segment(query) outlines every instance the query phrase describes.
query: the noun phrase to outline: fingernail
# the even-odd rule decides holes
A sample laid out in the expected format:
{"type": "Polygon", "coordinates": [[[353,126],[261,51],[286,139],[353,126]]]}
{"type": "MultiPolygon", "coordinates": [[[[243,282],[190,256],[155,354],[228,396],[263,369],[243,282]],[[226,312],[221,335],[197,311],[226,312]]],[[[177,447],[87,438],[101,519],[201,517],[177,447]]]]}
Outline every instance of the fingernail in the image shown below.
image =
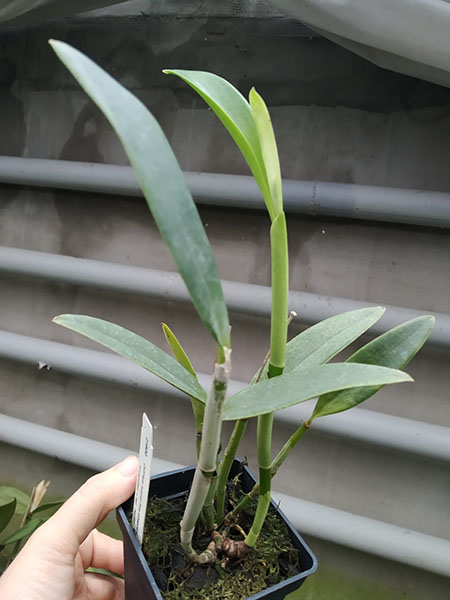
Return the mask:
{"type": "Polygon", "coordinates": [[[118,469],[120,473],[126,477],[130,477],[136,473],[138,466],[138,462],[139,462],[137,457],[133,455],[129,456],[117,465],[117,470],[118,469]]]}

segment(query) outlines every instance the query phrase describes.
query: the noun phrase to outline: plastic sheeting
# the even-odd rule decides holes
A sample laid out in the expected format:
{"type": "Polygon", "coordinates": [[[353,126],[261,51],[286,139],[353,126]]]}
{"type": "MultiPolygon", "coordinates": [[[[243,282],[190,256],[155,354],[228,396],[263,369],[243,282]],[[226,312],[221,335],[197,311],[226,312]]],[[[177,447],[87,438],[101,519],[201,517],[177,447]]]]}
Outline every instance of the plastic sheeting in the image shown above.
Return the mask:
{"type": "Polygon", "coordinates": [[[295,18],[327,38],[382,67],[450,87],[450,3],[445,0],[271,0],[279,9],[295,18]]]}
{"type": "MultiPolygon", "coordinates": [[[[325,37],[382,67],[450,87],[450,0],[270,0],[277,8],[299,20],[325,37]]],[[[124,0],[0,0],[0,21],[33,22],[38,19],[61,17],[124,2],[124,0]]],[[[243,5],[257,14],[266,0],[241,0],[243,5]]],[[[184,1],[180,0],[180,8],[184,1]]]]}
{"type": "Polygon", "coordinates": [[[32,22],[37,19],[51,19],[70,15],[123,2],[125,0],[0,0],[0,22],[5,22],[15,20],[26,22],[32,22]]]}

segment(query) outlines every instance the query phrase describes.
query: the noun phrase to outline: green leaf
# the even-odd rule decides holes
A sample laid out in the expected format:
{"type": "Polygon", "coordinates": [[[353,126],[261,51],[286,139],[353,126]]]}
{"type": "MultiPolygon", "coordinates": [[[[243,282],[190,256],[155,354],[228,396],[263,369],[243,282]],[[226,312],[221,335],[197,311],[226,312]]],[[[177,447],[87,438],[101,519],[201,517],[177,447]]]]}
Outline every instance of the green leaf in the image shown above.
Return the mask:
{"type": "Polygon", "coordinates": [[[383,307],[370,307],[343,313],[329,318],[307,329],[290,341],[287,345],[286,366],[284,371],[288,372],[294,369],[318,365],[327,362],[354,341],[380,319],[385,311],[383,307]]]}
{"type": "Polygon", "coordinates": [[[0,507],[0,532],[4,530],[7,526],[11,520],[15,513],[16,506],[17,502],[15,498],[10,502],[1,506],[0,507]]]}
{"type": "Polygon", "coordinates": [[[52,41],[51,45],[58,56],[105,115],[118,135],[134,169],[148,204],[162,236],[188,289],[195,309],[220,347],[230,347],[230,330],[227,311],[221,285],[209,243],[197,210],[177,160],[164,134],[156,120],[140,101],[86,56],[63,42],[52,41]]]}
{"type": "Polygon", "coordinates": [[[24,514],[27,508],[29,500],[29,495],[28,495],[19,489],[13,487],[7,486],[0,486],[0,504],[5,504],[11,502],[14,498],[17,502],[16,507],[16,513],[20,514],[24,514]]]}
{"type": "Polygon", "coordinates": [[[263,99],[253,87],[249,95],[249,101],[253,117],[257,130],[260,143],[263,160],[265,167],[267,180],[273,203],[274,219],[282,212],[283,208],[282,183],[279,159],[276,141],[269,112],[263,99]]]}
{"type": "Polygon", "coordinates": [[[252,417],[267,413],[294,405],[329,392],[355,387],[398,383],[412,380],[410,376],[400,371],[369,365],[342,363],[335,363],[296,370],[271,379],[267,379],[244,389],[226,400],[224,408],[224,420],[233,420],[252,417]]]}
{"type": "Polygon", "coordinates": [[[162,322],[162,327],[166,340],[170,347],[174,356],[178,363],[182,366],[188,371],[197,379],[195,371],[188,357],[180,343],[175,335],[168,325],[162,322]]]}
{"type": "Polygon", "coordinates": [[[176,75],[188,84],[198,93],[214,112],[227,130],[239,148],[259,186],[272,221],[275,216],[274,209],[262,156],[261,148],[257,129],[249,103],[236,88],[224,79],[212,73],[200,71],[165,69],[163,73],[176,75]]]}
{"type": "MultiPolygon", "coordinates": [[[[435,319],[431,316],[422,316],[409,321],[389,331],[373,340],[355,353],[348,359],[348,363],[362,363],[400,369],[405,367],[423,345],[433,329],[435,319]]],[[[382,385],[360,388],[325,394],[320,397],[313,412],[313,418],[329,415],[344,411],[356,406],[372,396],[381,389],[382,385]]]]}
{"type": "MultiPolygon", "coordinates": [[[[327,362],[345,348],[373,325],[383,314],[385,309],[381,307],[369,307],[339,314],[313,325],[288,342],[286,349],[286,362],[284,372],[287,373],[297,368],[304,368],[319,365],[327,362]]],[[[261,378],[264,379],[267,371],[267,366],[261,378]]],[[[256,373],[251,382],[256,379],[256,373]]]]}
{"type": "Polygon", "coordinates": [[[20,540],[31,535],[44,521],[44,519],[38,518],[34,518],[30,520],[21,528],[4,540],[2,541],[2,545],[5,546],[20,540]]]}
{"type": "Polygon", "coordinates": [[[136,334],[116,324],[100,319],[82,315],[73,315],[67,314],[55,317],[53,321],[58,324],[77,332],[97,342],[150,371],[181,391],[203,402],[206,402],[206,392],[198,382],[196,378],[169,355],[147,340],[136,334]]]}
{"type": "Polygon", "coordinates": [[[42,505],[38,506],[35,510],[33,510],[31,514],[34,515],[40,513],[49,511],[50,514],[52,514],[58,510],[64,503],[66,501],[55,501],[42,505]]]}
{"type": "MultiPolygon", "coordinates": [[[[197,379],[197,377],[193,367],[188,357],[180,343],[170,328],[164,323],[162,323],[163,332],[170,347],[178,363],[188,371],[197,379]]],[[[196,427],[196,433],[201,433],[204,419],[205,406],[204,401],[200,401],[191,395],[191,401],[196,427]]]]}

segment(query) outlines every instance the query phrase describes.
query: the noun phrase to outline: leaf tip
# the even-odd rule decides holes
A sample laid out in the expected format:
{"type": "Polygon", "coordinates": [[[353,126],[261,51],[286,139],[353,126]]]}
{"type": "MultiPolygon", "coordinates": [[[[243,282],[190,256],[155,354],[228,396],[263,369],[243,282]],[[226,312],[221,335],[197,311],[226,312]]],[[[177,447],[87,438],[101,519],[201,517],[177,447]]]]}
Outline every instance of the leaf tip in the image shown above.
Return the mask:
{"type": "Polygon", "coordinates": [[[57,50],[66,45],[68,45],[59,40],[57,40],[53,38],[49,38],[48,42],[55,52],[57,52],[57,50]]]}
{"type": "Polygon", "coordinates": [[[264,103],[261,96],[258,92],[254,86],[250,89],[249,96],[249,102],[251,106],[255,104],[255,102],[260,102],[262,101],[264,103]]]}
{"type": "Polygon", "coordinates": [[[402,374],[402,381],[405,382],[414,382],[414,380],[412,376],[407,373],[403,371],[400,371],[398,372],[402,374]]]}

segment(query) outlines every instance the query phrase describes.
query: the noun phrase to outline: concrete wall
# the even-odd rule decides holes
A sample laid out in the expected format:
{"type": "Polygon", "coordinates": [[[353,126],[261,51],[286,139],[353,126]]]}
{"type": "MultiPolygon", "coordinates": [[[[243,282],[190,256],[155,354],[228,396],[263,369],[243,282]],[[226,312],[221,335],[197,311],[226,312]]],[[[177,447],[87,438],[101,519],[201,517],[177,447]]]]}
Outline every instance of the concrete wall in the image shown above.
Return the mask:
{"type": "MultiPolygon", "coordinates": [[[[195,15],[169,15],[175,4],[140,2],[75,19],[25,29],[5,28],[0,34],[0,154],[6,155],[126,164],[124,153],[108,124],[52,54],[45,41],[50,37],[64,39],[87,53],[145,101],[159,119],[184,170],[248,174],[244,161],[213,115],[183,84],[160,73],[163,67],[206,69],[225,76],[245,93],[255,84],[271,107],[285,177],[429,189],[447,191],[450,186],[450,91],[379,69],[270,11],[266,3],[251,3],[237,16],[197,3],[195,15]]],[[[289,224],[292,289],[445,313],[449,313],[450,239],[445,230],[320,218],[290,217],[289,224]]],[[[448,503],[450,484],[448,466],[320,435],[312,430],[277,477],[276,488],[289,494],[440,537],[449,537],[448,503]]],[[[141,413],[146,410],[155,426],[155,455],[184,464],[195,459],[189,403],[20,365],[0,361],[0,408],[2,413],[136,450],[141,413]]],[[[173,271],[173,266],[143,200],[72,192],[0,186],[0,245],[173,271]]],[[[159,322],[166,321],[180,337],[198,370],[210,373],[213,357],[211,342],[190,307],[37,280],[2,275],[0,282],[0,329],[98,349],[94,344],[49,322],[54,315],[67,312],[83,313],[115,321],[164,346],[159,322]]],[[[448,580],[322,542],[310,540],[322,563],[322,570],[304,587],[303,598],[448,598],[448,580]]],[[[264,213],[202,207],[200,211],[223,279],[268,285],[270,276],[268,234],[269,222],[264,213]]],[[[366,403],[369,409],[450,427],[448,351],[429,348],[420,353],[408,370],[418,382],[385,390],[366,403]]],[[[2,480],[26,487],[42,477],[51,478],[55,494],[68,494],[87,474],[84,470],[1,444],[2,480]]],[[[249,380],[265,355],[268,344],[268,324],[265,320],[233,314],[234,379],[249,380]]],[[[250,427],[241,452],[255,465],[254,426],[250,427]]],[[[292,430],[278,425],[273,438],[276,452],[292,430]]]]}

